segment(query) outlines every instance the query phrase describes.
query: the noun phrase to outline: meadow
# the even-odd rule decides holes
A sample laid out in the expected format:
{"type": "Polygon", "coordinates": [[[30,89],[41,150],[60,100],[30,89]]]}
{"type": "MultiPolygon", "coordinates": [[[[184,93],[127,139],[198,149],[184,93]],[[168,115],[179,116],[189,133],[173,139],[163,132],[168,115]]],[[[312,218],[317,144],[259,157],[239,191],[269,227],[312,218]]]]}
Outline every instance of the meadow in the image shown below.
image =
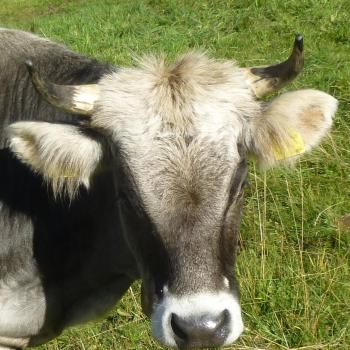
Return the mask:
{"type": "MultiPolygon", "coordinates": [[[[318,149],[302,158],[294,168],[280,168],[264,172],[257,169],[254,163],[250,164],[250,187],[247,191],[244,217],[241,229],[237,273],[241,289],[241,301],[246,329],[243,335],[230,349],[350,349],[350,224],[341,218],[350,213],[350,1],[346,0],[225,0],[143,0],[0,0],[0,26],[24,29],[66,44],[74,50],[117,65],[132,65],[132,56],[147,53],[165,53],[171,58],[191,49],[202,48],[214,57],[235,59],[243,67],[277,62],[289,56],[295,33],[302,33],[305,41],[305,69],[298,79],[282,91],[304,88],[316,88],[330,93],[339,100],[339,110],[331,134],[318,149]]],[[[135,283],[119,304],[107,315],[96,322],[66,330],[60,337],[41,347],[40,350],[115,349],[163,349],[151,337],[149,320],[141,313],[139,284],[135,283]]]]}

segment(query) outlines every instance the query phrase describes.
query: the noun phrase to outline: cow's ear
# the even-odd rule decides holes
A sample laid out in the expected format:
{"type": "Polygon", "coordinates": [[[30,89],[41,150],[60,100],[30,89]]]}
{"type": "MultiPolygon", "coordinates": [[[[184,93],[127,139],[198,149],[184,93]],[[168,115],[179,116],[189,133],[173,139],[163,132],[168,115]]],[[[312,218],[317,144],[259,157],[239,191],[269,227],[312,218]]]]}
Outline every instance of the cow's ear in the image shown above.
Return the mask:
{"type": "Polygon", "coordinates": [[[315,90],[300,90],[286,93],[274,99],[271,103],[267,104],[262,114],[258,117],[250,121],[250,136],[247,142],[251,153],[258,161],[263,168],[268,168],[276,164],[288,162],[292,162],[306,152],[310,151],[313,147],[317,146],[322,139],[327,133],[331,127],[338,103],[336,99],[329,95],[323,92],[315,90]]]}
{"type": "Polygon", "coordinates": [[[10,125],[7,129],[7,134],[9,141],[9,147],[20,160],[31,167],[34,171],[40,173],[47,182],[51,184],[55,195],[65,192],[71,197],[75,195],[78,188],[82,185],[89,187],[91,177],[99,166],[103,156],[103,147],[99,139],[85,132],[80,127],[66,124],[54,124],[43,122],[18,122],[10,125]]]}

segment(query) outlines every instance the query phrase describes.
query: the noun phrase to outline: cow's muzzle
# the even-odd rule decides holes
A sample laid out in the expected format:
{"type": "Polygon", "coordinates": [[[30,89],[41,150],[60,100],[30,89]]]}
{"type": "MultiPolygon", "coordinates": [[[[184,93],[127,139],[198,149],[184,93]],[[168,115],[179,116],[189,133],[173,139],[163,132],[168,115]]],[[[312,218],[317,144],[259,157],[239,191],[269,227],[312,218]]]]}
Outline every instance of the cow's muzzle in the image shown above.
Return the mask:
{"type": "Polygon", "coordinates": [[[181,317],[176,314],[171,314],[171,326],[174,336],[175,341],[179,348],[204,347],[220,346],[223,345],[227,338],[230,331],[230,315],[227,309],[217,315],[208,313],[197,316],[187,317],[181,317]]]}
{"type": "Polygon", "coordinates": [[[162,301],[156,306],[152,315],[152,329],[154,337],[167,346],[182,348],[216,347],[233,343],[239,337],[243,330],[243,324],[241,316],[241,311],[238,299],[233,295],[227,292],[222,292],[218,293],[202,293],[186,296],[177,296],[166,293],[162,301]]]}

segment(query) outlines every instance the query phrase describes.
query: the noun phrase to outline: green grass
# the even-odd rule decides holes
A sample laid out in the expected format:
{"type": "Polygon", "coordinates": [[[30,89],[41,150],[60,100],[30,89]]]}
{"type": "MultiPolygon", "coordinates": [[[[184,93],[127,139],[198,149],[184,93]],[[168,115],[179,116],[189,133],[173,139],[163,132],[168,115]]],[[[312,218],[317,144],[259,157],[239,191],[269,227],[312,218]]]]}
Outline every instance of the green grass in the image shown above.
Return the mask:
{"type": "MultiPolygon", "coordinates": [[[[277,61],[288,56],[295,32],[301,32],[305,36],[305,71],[288,89],[311,87],[326,91],[338,98],[340,105],[332,134],[316,151],[302,159],[294,169],[276,169],[267,173],[260,172],[251,164],[250,178],[252,185],[247,194],[245,212],[241,233],[241,248],[237,269],[241,289],[244,318],[247,329],[238,342],[229,349],[350,349],[350,232],[339,225],[338,220],[350,211],[350,111],[350,2],[346,0],[291,0],[249,1],[245,0],[227,1],[151,0],[147,1],[119,0],[52,1],[44,0],[0,0],[0,25],[26,29],[67,44],[74,50],[121,65],[130,64],[132,55],[147,52],[165,52],[171,57],[193,48],[203,48],[216,58],[235,58],[242,65],[263,64],[277,61]]],[[[151,339],[149,322],[142,314],[139,302],[139,287],[137,283],[106,318],[94,323],[65,331],[63,335],[40,349],[163,349],[151,339]]]]}

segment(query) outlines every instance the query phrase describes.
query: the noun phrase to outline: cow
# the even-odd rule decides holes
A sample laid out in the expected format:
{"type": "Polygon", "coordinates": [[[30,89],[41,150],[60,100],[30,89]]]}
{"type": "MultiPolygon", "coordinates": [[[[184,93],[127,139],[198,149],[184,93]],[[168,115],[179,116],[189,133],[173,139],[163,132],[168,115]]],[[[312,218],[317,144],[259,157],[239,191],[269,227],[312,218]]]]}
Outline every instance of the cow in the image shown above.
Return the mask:
{"type": "Polygon", "coordinates": [[[57,336],[65,328],[91,319],[111,309],[137,278],[142,280],[142,310],[151,318],[153,336],[166,346],[183,348],[224,346],[233,343],[243,331],[238,282],[235,277],[237,241],[248,169],[247,158],[252,157],[264,168],[293,162],[318,144],[330,129],[337,107],[337,100],[323,91],[308,89],[286,92],[268,101],[258,99],[278,90],[296,77],[303,67],[303,37],[297,34],[291,55],[286,61],[270,66],[241,68],[234,61],[213,59],[200,52],[191,52],[170,63],[163,57],[150,56],[138,57],[132,67],[118,67],[80,55],[62,45],[23,31],[2,29],[0,33],[0,269],[0,350],[21,349],[42,344],[57,336]]]}

